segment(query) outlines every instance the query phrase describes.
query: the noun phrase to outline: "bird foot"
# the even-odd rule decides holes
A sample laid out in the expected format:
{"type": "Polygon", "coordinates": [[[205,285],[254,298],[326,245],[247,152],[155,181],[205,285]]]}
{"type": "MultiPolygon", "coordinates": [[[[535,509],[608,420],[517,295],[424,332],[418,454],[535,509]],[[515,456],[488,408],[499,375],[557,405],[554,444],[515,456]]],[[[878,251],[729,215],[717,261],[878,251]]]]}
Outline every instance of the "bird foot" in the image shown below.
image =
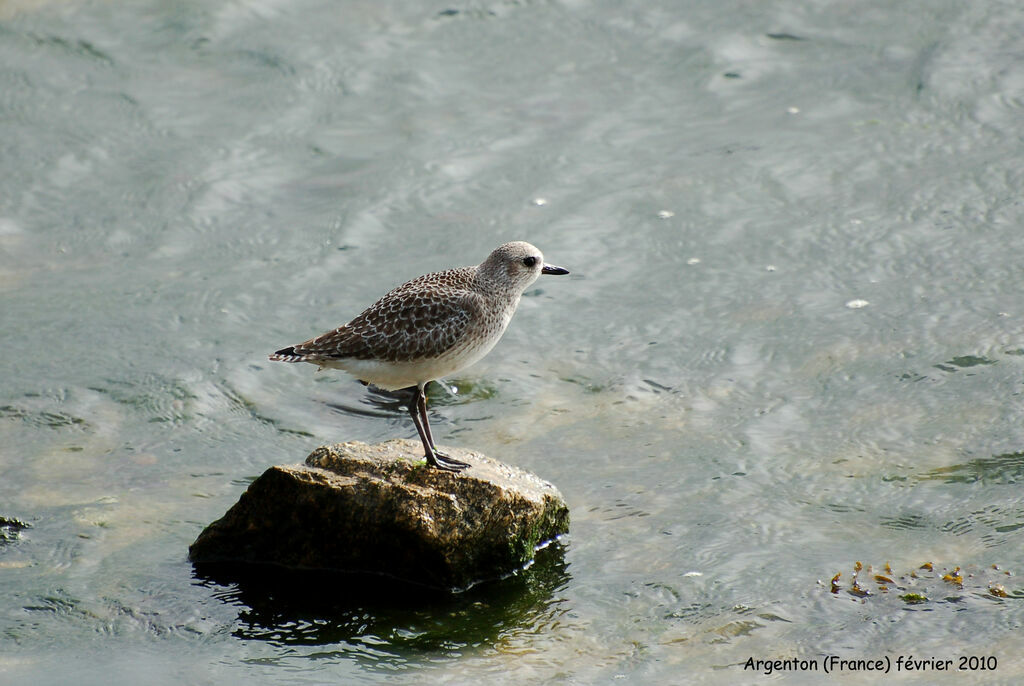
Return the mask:
{"type": "Polygon", "coordinates": [[[442,452],[435,449],[432,454],[427,452],[426,458],[429,465],[445,471],[460,472],[470,467],[469,463],[458,460],[442,452]]]}

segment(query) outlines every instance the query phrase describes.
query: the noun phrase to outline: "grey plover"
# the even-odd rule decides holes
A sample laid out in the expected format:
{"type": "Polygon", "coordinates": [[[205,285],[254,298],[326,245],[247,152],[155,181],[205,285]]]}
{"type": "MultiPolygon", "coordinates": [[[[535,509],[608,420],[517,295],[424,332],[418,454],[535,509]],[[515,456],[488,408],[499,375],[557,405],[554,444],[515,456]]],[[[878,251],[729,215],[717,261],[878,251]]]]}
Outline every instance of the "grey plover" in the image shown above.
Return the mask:
{"type": "Polygon", "coordinates": [[[437,450],[428,423],[425,389],[428,383],[458,371],[482,358],[493,348],[508,326],[524,290],[542,274],[561,275],[570,273],[565,269],[544,263],[542,253],[530,243],[518,241],[500,245],[480,265],[446,270],[421,276],[393,289],[348,323],[305,342],[281,349],[268,357],[272,361],[313,363],[320,368],[340,368],[363,382],[388,391],[410,388],[412,393],[408,409],[423,444],[426,460],[432,467],[457,472],[470,466],[437,450]]]}

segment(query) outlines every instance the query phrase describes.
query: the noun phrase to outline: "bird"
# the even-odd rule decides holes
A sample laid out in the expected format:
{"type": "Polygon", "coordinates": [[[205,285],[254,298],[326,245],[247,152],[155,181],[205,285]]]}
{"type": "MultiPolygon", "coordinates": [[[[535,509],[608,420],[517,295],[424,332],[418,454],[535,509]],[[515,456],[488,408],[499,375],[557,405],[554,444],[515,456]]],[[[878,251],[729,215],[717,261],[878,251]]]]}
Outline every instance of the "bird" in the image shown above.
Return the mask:
{"type": "Polygon", "coordinates": [[[523,292],[542,275],[569,275],[569,270],[545,263],[541,251],[523,240],[500,244],[480,265],[455,268],[423,275],[392,289],[348,323],[299,344],[283,348],[268,356],[271,361],[312,363],[319,367],[341,369],[362,382],[390,392],[408,388],[412,395],[407,407],[422,443],[427,464],[442,471],[459,472],[471,466],[437,449],[429,427],[425,390],[428,384],[465,368],[484,357],[501,338],[517,308],[523,292]]]}

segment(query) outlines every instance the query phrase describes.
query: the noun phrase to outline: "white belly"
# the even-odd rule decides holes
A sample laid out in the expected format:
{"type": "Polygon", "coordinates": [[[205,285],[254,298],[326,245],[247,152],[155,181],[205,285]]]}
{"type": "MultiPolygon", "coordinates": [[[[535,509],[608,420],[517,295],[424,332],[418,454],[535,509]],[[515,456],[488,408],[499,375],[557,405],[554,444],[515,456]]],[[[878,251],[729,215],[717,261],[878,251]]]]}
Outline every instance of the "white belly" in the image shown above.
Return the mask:
{"type": "Polygon", "coordinates": [[[410,361],[396,361],[348,359],[317,361],[321,366],[342,369],[358,379],[372,384],[384,390],[394,390],[422,384],[454,373],[476,362],[488,353],[500,339],[499,335],[475,345],[465,345],[457,346],[441,356],[410,361]]]}

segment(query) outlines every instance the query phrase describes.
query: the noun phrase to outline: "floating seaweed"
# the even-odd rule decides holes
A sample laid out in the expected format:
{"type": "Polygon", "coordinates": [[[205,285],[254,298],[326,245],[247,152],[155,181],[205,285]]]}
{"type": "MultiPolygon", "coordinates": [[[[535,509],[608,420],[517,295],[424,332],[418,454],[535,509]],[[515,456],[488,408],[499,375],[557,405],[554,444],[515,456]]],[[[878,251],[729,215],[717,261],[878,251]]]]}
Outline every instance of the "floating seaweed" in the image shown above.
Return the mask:
{"type": "Polygon", "coordinates": [[[0,516],[0,544],[11,542],[20,538],[22,529],[32,528],[30,524],[22,520],[11,517],[0,516]]]}
{"type": "Polygon", "coordinates": [[[936,599],[955,600],[959,598],[950,596],[949,586],[964,592],[991,598],[1009,599],[1024,598],[1024,589],[1009,592],[1002,582],[1013,575],[996,564],[976,569],[957,566],[938,569],[931,560],[903,574],[897,574],[890,563],[886,562],[880,571],[875,571],[872,565],[856,561],[853,566],[853,572],[848,585],[842,583],[843,572],[836,573],[828,583],[831,594],[852,596],[864,602],[866,598],[887,594],[895,590],[894,595],[908,605],[917,605],[930,602],[936,599]]]}

